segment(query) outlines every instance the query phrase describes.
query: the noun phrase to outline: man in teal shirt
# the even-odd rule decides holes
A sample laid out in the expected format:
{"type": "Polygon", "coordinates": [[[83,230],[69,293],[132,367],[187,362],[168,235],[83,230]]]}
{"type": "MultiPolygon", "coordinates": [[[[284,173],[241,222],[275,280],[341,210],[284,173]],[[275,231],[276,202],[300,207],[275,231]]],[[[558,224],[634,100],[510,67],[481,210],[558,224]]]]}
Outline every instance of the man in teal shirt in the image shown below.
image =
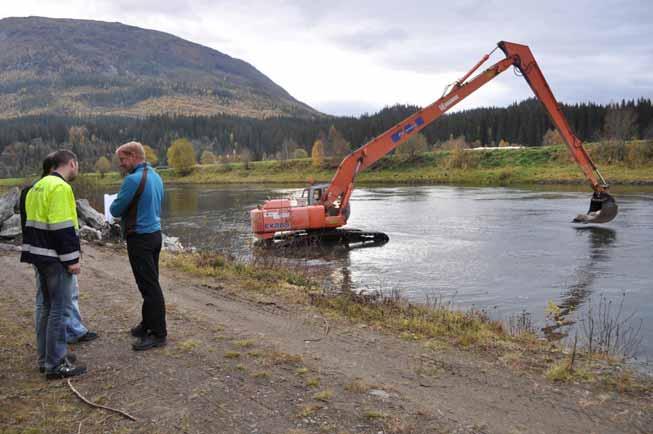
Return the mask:
{"type": "Polygon", "coordinates": [[[116,152],[120,165],[121,172],[126,175],[119,192],[110,209],[111,215],[121,219],[121,225],[127,244],[128,256],[137,285],[143,297],[142,320],[137,326],[131,329],[131,334],[139,339],[133,346],[134,350],[145,350],[166,345],[167,332],[165,314],[165,301],[159,282],[159,258],[162,242],[160,219],[161,206],[164,194],[163,184],[159,175],[145,160],[145,153],[142,144],[135,142],[129,142],[119,147],[116,152]]]}

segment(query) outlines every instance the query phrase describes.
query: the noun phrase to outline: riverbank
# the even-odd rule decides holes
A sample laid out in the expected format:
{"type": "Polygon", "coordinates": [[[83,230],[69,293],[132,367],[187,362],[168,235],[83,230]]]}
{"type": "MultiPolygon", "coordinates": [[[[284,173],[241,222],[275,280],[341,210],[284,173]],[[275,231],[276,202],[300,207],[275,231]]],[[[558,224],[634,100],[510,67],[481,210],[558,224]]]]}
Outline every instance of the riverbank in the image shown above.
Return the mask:
{"type": "Polygon", "coordinates": [[[650,386],[615,365],[603,363],[598,371],[589,370],[579,351],[571,378],[556,377],[552,367],[569,365],[570,355],[525,333],[510,334],[478,313],[453,312],[435,303],[427,311],[397,299],[328,297],[303,274],[282,269],[271,257],[254,264],[242,264],[218,255],[198,254],[164,255],[162,262],[162,285],[167,298],[170,341],[166,348],[143,353],[131,352],[128,330],[138,319],[141,303],[123,249],[86,244],[80,280],[82,313],[88,326],[100,333],[100,340],[74,347],[77,356],[89,364],[89,373],[72,381],[76,389],[93,401],[129,412],[139,420],[135,422],[85,405],[74,396],[65,382],[45,382],[35,369],[32,325],[33,273],[11,253],[0,254],[0,266],[6,271],[0,303],[0,351],[5,369],[0,375],[3,410],[0,417],[3,432],[159,432],[362,433],[530,433],[567,432],[626,433],[646,432],[653,421],[653,399],[650,386]]]}
{"type": "MultiPolygon", "coordinates": [[[[356,177],[357,184],[414,184],[418,185],[441,184],[492,186],[538,184],[583,184],[587,182],[578,166],[572,162],[565,147],[559,146],[514,149],[468,150],[463,152],[449,151],[438,151],[411,157],[401,155],[385,157],[356,177]]],[[[313,167],[310,159],[301,160],[252,162],[246,165],[239,163],[197,166],[189,176],[178,176],[171,170],[162,170],[164,178],[176,183],[219,184],[238,183],[294,183],[305,184],[310,178],[316,182],[329,182],[336,171],[337,162],[329,169],[313,167]]],[[[603,164],[599,167],[603,175],[612,185],[653,185],[653,164],[631,165],[621,163],[603,164]]]]}
{"type": "MultiPolygon", "coordinates": [[[[413,184],[417,185],[446,184],[485,186],[495,186],[541,184],[587,184],[579,166],[572,162],[565,146],[553,146],[511,149],[469,150],[462,153],[451,151],[437,151],[410,157],[401,155],[385,157],[357,177],[356,184],[413,184]]],[[[337,169],[337,161],[330,167],[314,167],[310,158],[284,161],[266,161],[222,163],[196,166],[189,175],[181,176],[171,169],[163,168],[158,170],[166,182],[185,184],[304,184],[310,179],[316,182],[329,182],[337,169]]],[[[622,161],[609,163],[601,160],[605,157],[597,161],[602,174],[611,185],[653,185],[653,163],[646,162],[635,164],[622,161]]],[[[118,172],[111,172],[102,177],[95,173],[89,173],[84,176],[88,183],[100,185],[114,185],[122,182],[118,172]]],[[[23,178],[0,179],[0,187],[19,185],[24,182],[23,178]]],[[[588,144],[590,152],[600,145],[588,144]]]]}

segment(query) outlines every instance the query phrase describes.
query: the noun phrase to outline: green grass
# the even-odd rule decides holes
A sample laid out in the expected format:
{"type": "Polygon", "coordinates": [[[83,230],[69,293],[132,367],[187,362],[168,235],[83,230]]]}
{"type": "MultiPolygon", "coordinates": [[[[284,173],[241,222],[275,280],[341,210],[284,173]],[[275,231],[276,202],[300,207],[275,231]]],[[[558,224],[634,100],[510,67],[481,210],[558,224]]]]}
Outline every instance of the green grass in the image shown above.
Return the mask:
{"type": "Polygon", "coordinates": [[[333,396],[333,392],[329,390],[324,390],[313,395],[313,399],[324,402],[328,402],[333,396]]]}
{"type": "Polygon", "coordinates": [[[241,354],[238,352],[233,351],[229,351],[224,354],[224,356],[225,358],[230,359],[236,359],[240,358],[241,354]]]}
{"type": "Polygon", "coordinates": [[[320,386],[320,379],[316,377],[314,377],[306,380],[306,386],[310,388],[316,388],[320,386]]]}
{"type": "Polygon", "coordinates": [[[577,368],[573,369],[569,367],[569,360],[562,360],[553,365],[547,370],[546,375],[547,379],[553,382],[560,382],[564,383],[571,382],[590,382],[595,380],[594,376],[586,370],[582,368],[577,368]]]}
{"type": "Polygon", "coordinates": [[[0,188],[8,188],[16,186],[20,186],[26,183],[26,178],[3,178],[5,179],[0,179],[0,188]]]}

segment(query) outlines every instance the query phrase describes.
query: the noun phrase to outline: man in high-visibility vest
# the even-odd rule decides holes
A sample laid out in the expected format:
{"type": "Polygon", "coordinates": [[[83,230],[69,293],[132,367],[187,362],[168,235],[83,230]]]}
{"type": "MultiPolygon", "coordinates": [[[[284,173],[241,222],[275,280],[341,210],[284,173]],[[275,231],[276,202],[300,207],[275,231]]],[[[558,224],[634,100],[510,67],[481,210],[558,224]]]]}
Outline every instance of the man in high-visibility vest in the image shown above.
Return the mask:
{"type": "MultiPolygon", "coordinates": [[[[89,330],[83,323],[79,307],[79,288],[77,280],[77,276],[73,276],[72,300],[66,312],[65,320],[66,326],[66,340],[68,344],[74,344],[91,341],[98,338],[98,333],[89,330]]],[[[42,176],[30,185],[23,188],[20,194],[19,206],[21,222],[21,230],[23,234],[25,230],[26,216],[25,206],[26,197],[30,189],[42,178],[51,174],[54,169],[53,164],[55,164],[52,158],[56,151],[46,156],[42,164],[42,176]]],[[[37,321],[39,317],[44,303],[43,298],[43,293],[40,289],[40,280],[38,276],[38,271],[35,267],[36,275],[36,286],[37,290],[35,308],[35,317],[37,321]]],[[[38,359],[39,370],[45,373],[44,359],[38,359]]]]}
{"type": "Polygon", "coordinates": [[[79,227],[76,210],[75,198],[69,182],[75,179],[79,171],[77,157],[71,151],[61,150],[52,155],[54,171],[37,182],[29,191],[25,199],[25,211],[26,215],[21,260],[36,266],[40,281],[40,291],[44,301],[36,326],[38,360],[44,360],[44,366],[47,379],[65,378],[82,374],[87,371],[85,365],[77,364],[67,355],[65,313],[70,303],[74,275],[80,273],[80,242],[78,234],[79,227]]]}

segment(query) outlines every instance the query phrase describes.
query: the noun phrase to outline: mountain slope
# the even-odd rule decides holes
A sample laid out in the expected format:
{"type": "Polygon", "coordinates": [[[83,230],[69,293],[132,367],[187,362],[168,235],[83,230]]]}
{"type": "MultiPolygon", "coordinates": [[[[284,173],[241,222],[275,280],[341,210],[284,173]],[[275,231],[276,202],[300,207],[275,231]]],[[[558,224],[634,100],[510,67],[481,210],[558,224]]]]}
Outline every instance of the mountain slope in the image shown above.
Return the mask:
{"type": "Polygon", "coordinates": [[[199,114],[204,115],[223,113],[257,117],[285,115],[303,117],[320,116],[318,112],[297,100],[250,64],[217,51],[161,32],[115,23],[81,20],[26,17],[0,19],[0,117],[5,118],[32,114],[113,115],[141,116],[162,113],[199,114]]]}

